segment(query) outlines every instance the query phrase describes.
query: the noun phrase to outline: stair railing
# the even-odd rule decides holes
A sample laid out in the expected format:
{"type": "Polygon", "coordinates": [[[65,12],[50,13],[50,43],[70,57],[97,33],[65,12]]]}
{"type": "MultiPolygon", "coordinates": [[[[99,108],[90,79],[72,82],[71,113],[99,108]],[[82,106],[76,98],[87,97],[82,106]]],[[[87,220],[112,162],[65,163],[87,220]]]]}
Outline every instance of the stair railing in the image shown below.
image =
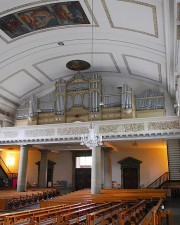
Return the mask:
{"type": "Polygon", "coordinates": [[[151,189],[155,189],[159,187],[161,185],[166,181],[169,180],[169,172],[165,172],[164,174],[159,177],[149,185],[145,188],[151,189]]]}
{"type": "Polygon", "coordinates": [[[3,169],[5,174],[6,174],[7,178],[16,178],[17,177],[17,173],[13,173],[11,172],[6,164],[2,158],[1,156],[0,159],[0,164],[2,168],[3,169]]]}

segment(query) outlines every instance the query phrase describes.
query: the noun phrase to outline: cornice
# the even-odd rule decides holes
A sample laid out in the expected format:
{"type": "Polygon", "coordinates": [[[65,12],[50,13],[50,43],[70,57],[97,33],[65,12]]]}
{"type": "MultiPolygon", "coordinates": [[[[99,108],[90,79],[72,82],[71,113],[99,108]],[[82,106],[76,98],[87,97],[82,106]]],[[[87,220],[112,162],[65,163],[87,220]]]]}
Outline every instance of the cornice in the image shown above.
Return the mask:
{"type": "MultiPolygon", "coordinates": [[[[170,117],[159,117],[153,118],[120,120],[98,121],[93,122],[94,127],[97,133],[98,131],[101,136],[102,134],[103,141],[123,140],[123,141],[127,140],[154,139],[170,139],[179,138],[180,134],[180,116],[172,116],[170,117]]],[[[80,143],[80,141],[82,134],[87,134],[90,127],[90,122],[80,122],[78,123],[70,123],[46,125],[31,126],[21,127],[4,127],[0,129],[0,145],[4,145],[13,144],[15,145],[32,144],[63,143],[80,143]]]]}

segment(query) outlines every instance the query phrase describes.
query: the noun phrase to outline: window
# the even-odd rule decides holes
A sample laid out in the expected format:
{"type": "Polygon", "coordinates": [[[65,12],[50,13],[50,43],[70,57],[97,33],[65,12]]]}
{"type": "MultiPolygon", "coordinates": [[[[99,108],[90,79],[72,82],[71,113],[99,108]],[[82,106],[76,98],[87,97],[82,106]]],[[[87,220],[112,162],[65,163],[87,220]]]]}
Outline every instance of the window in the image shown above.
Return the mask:
{"type": "Polygon", "coordinates": [[[92,162],[92,157],[90,156],[84,156],[82,157],[76,157],[76,168],[91,168],[92,162]]]}

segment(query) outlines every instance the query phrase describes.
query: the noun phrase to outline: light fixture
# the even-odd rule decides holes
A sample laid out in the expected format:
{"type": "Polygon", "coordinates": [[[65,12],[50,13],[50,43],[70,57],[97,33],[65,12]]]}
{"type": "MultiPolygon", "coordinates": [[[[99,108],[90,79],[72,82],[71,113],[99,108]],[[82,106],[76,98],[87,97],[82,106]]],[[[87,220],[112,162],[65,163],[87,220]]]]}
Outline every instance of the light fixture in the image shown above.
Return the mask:
{"type": "Polygon", "coordinates": [[[139,142],[135,141],[133,141],[132,145],[136,147],[139,146],[139,142]]]}
{"type": "Polygon", "coordinates": [[[58,42],[58,45],[63,46],[64,44],[64,42],[60,41],[62,42],[58,42]]]}
{"type": "MultiPolygon", "coordinates": [[[[95,148],[95,147],[103,145],[102,144],[102,137],[99,133],[96,126],[95,128],[92,119],[92,118],[96,116],[92,114],[92,105],[90,106],[91,112],[91,121],[89,130],[88,134],[83,134],[81,137],[81,141],[80,145],[84,145],[91,149],[95,148]]],[[[91,64],[93,68],[94,60],[93,62],[94,46],[94,37],[93,22],[94,24],[93,18],[94,4],[93,0],[92,1],[92,16],[91,37],[92,38],[91,41],[91,62],[92,60],[91,64]]],[[[103,106],[104,106],[104,102],[103,104],[102,102],[98,105],[103,106]]]]}
{"type": "Polygon", "coordinates": [[[91,122],[88,134],[82,134],[81,139],[80,145],[84,145],[91,149],[96,148],[94,147],[101,146],[103,144],[102,141],[102,137],[97,130],[95,132],[95,128],[93,124],[92,119],[91,122]]]}

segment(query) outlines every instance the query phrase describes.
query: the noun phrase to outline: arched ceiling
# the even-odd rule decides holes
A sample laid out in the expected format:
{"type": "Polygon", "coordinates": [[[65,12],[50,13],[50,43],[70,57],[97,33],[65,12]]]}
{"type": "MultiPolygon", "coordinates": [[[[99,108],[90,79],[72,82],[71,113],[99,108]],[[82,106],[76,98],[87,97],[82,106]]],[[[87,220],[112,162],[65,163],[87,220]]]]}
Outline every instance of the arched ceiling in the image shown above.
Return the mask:
{"type": "Polygon", "coordinates": [[[5,106],[10,105],[14,108],[30,97],[33,93],[41,95],[54,88],[54,84],[56,80],[64,76],[68,77],[76,73],[66,68],[67,62],[78,59],[87,61],[93,66],[89,69],[83,72],[95,72],[100,74],[105,81],[120,87],[120,79],[130,79],[132,84],[136,84],[136,88],[143,88],[142,86],[154,85],[159,88],[168,91],[172,97],[174,93],[174,71],[173,67],[174,63],[174,20],[175,16],[171,4],[175,1],[151,0],[93,0],[66,1],[52,0],[21,0],[17,1],[7,0],[1,0],[0,20],[0,100],[5,106]],[[27,21],[30,17],[31,21],[27,21]]]}

